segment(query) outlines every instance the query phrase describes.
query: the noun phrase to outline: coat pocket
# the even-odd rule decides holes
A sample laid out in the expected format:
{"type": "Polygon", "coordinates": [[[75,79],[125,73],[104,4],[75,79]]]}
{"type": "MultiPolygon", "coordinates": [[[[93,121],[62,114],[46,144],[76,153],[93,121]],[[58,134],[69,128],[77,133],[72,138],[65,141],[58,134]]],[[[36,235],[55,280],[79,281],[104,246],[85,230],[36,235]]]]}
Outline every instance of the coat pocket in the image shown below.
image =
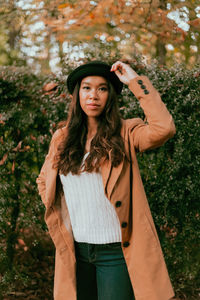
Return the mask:
{"type": "Polygon", "coordinates": [[[143,218],[143,222],[145,229],[146,235],[147,233],[146,239],[148,240],[149,248],[159,248],[160,246],[159,238],[158,237],[154,223],[150,212],[145,210],[145,212],[143,218]]]}

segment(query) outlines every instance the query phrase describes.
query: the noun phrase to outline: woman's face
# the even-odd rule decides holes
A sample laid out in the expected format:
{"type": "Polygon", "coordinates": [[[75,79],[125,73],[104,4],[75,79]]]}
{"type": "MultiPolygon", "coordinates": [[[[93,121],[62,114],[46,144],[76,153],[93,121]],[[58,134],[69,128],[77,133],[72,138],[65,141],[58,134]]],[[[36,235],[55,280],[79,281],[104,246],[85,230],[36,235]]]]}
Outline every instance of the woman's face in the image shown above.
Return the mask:
{"type": "Polygon", "coordinates": [[[109,93],[108,86],[108,84],[105,78],[100,76],[88,76],[84,78],[83,78],[80,85],[79,95],[80,101],[80,105],[82,109],[88,117],[92,118],[96,118],[97,117],[102,113],[106,105],[109,93]]]}

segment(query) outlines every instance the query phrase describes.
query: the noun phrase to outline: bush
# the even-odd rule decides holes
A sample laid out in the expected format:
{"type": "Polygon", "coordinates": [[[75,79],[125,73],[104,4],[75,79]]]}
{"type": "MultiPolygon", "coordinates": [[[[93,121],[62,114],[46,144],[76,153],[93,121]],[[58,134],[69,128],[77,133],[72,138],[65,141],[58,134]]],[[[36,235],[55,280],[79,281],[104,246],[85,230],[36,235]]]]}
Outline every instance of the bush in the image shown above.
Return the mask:
{"type": "MultiPolygon", "coordinates": [[[[43,220],[44,208],[37,191],[35,180],[38,174],[48,147],[51,135],[57,122],[61,119],[66,118],[67,108],[65,97],[64,85],[52,76],[49,78],[37,77],[25,69],[11,68],[2,68],[0,71],[0,113],[1,117],[0,126],[1,135],[0,146],[0,163],[1,167],[0,198],[0,222],[1,226],[0,235],[0,272],[2,277],[1,288],[3,293],[10,294],[14,293],[15,289],[21,288],[23,290],[31,285],[35,278],[31,278],[29,272],[36,272],[36,265],[39,269],[44,265],[39,261],[43,255],[45,264],[52,260],[54,251],[52,245],[46,237],[42,238],[41,232],[47,229],[43,220]],[[44,249],[49,247],[49,252],[44,249]],[[24,261],[20,258],[23,254],[24,261]],[[54,84],[47,84],[54,81],[54,84]]],[[[41,274],[40,269],[36,274],[41,274]]],[[[43,278],[41,282],[45,283],[43,278]]],[[[22,293],[19,298],[22,299],[22,293]]]]}
{"type": "MultiPolygon", "coordinates": [[[[59,121],[66,119],[69,101],[64,81],[71,65],[64,71],[64,75],[58,78],[52,75],[48,78],[31,74],[27,69],[5,68],[0,68],[0,128],[1,134],[0,163],[1,167],[0,198],[0,267],[2,295],[16,298],[18,294],[20,299],[28,299],[27,293],[35,295],[35,299],[51,299],[52,295],[53,265],[54,249],[46,231],[46,227],[43,220],[44,207],[38,195],[35,181],[40,169],[47,151],[51,135],[59,121]]],[[[154,65],[146,67],[136,59],[131,65],[140,73],[147,74],[154,86],[158,89],[174,118],[177,130],[176,136],[160,148],[138,155],[140,167],[147,195],[165,256],[171,278],[177,294],[183,298],[191,299],[199,297],[200,270],[199,263],[199,242],[197,238],[199,234],[199,178],[200,150],[199,97],[200,74],[197,69],[190,71],[186,70],[181,66],[177,66],[169,70],[154,65]]],[[[139,116],[143,117],[143,113],[136,99],[128,89],[124,87],[123,98],[119,98],[120,110],[124,118],[139,116]]]]}

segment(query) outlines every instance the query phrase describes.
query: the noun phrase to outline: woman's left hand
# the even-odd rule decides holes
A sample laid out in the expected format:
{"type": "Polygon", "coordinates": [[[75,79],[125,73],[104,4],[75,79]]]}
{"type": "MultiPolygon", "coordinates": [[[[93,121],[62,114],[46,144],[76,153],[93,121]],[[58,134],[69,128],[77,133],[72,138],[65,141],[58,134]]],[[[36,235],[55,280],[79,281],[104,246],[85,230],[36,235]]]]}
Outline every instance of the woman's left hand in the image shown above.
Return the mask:
{"type": "Polygon", "coordinates": [[[111,70],[111,71],[115,72],[115,73],[118,77],[121,82],[127,85],[129,85],[130,81],[136,77],[139,76],[130,66],[130,65],[124,63],[119,61],[118,61],[112,65],[111,70]]]}

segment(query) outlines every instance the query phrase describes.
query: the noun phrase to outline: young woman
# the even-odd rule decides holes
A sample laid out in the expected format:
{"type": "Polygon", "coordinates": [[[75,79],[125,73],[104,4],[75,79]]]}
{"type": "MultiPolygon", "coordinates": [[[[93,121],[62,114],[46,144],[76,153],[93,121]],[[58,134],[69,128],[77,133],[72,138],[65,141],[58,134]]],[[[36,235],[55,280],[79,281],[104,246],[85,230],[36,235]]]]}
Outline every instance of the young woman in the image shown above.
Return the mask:
{"type": "Polygon", "coordinates": [[[130,66],[119,61],[110,66],[100,61],[94,61],[82,65],[74,70],[68,77],[67,82],[68,89],[72,97],[71,107],[66,125],[56,131],[52,138],[49,150],[37,181],[39,192],[46,207],[45,219],[56,248],[54,295],[55,300],[170,300],[174,295],[159,242],[142,183],[136,157],[136,151],[142,151],[160,146],[175,134],[175,127],[171,116],[159,95],[146,76],[139,76],[130,66]],[[137,98],[146,116],[147,122],[143,122],[140,118],[125,120],[120,119],[117,103],[117,95],[121,93],[123,84],[127,85],[137,98]]]}

